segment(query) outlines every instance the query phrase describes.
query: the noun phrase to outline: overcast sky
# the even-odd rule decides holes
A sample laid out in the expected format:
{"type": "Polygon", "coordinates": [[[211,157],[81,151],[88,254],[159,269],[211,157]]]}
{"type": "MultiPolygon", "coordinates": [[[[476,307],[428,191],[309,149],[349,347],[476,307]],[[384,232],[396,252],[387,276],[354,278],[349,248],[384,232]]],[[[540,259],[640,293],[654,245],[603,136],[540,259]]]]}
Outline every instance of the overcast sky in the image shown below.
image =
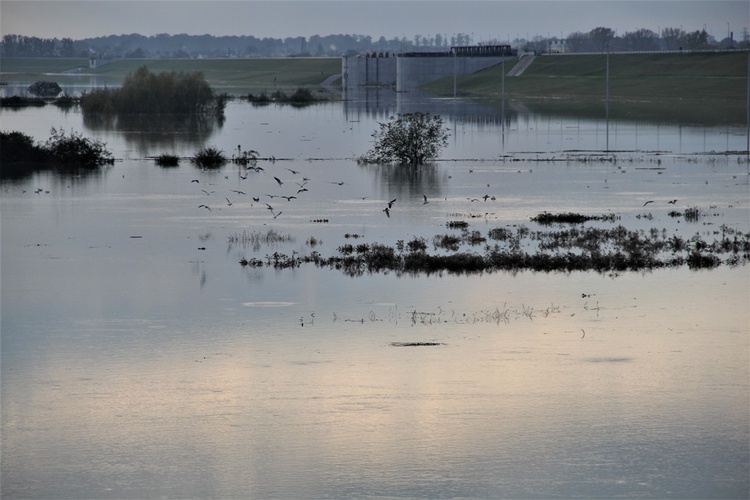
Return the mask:
{"type": "Polygon", "coordinates": [[[474,42],[541,36],[564,36],[575,31],[587,32],[598,26],[610,27],[621,34],[643,27],[656,31],[664,27],[681,27],[687,31],[704,29],[721,41],[731,29],[736,40],[742,38],[743,29],[750,25],[750,0],[675,0],[653,1],[627,0],[534,0],[512,1],[499,0],[407,1],[330,0],[262,1],[236,0],[87,0],[1,0],[0,5],[0,33],[51,38],[69,37],[75,39],[108,35],[139,33],[146,36],[162,33],[172,34],[252,35],[260,38],[341,34],[358,34],[389,38],[405,36],[411,40],[416,35],[452,35],[458,33],[473,34],[474,42]]]}

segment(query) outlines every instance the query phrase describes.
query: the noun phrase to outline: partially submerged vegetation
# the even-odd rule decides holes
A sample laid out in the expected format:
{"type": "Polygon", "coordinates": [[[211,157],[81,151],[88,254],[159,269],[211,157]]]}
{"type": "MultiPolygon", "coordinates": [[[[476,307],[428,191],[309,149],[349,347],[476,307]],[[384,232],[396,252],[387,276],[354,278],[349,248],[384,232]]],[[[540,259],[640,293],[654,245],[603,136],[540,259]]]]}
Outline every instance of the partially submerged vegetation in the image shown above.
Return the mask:
{"type": "Polygon", "coordinates": [[[320,97],[316,97],[310,88],[298,87],[293,93],[289,94],[281,90],[277,90],[269,95],[264,91],[256,95],[252,93],[247,94],[247,100],[254,105],[263,105],[275,103],[289,104],[295,106],[300,107],[320,102],[324,102],[328,100],[320,97]]]}
{"type": "Polygon", "coordinates": [[[619,217],[614,214],[608,214],[597,216],[586,215],[575,213],[567,213],[551,214],[547,212],[544,212],[531,218],[532,221],[542,225],[563,224],[579,224],[593,220],[615,222],[619,217]]]}
{"type": "MultiPolygon", "coordinates": [[[[408,242],[399,241],[393,246],[377,243],[344,244],[338,248],[338,256],[324,257],[317,252],[306,255],[288,255],[276,252],[265,259],[241,259],[241,266],[285,268],[296,267],[307,263],[340,270],[354,277],[369,273],[478,273],[504,270],[561,271],[595,271],[605,273],[687,266],[692,269],[711,268],[723,265],[741,265],[750,261],[750,235],[724,225],[713,233],[714,239],[710,242],[698,233],[687,239],[656,228],[648,230],[628,230],[622,224],[612,228],[588,227],[574,227],[556,230],[532,230],[524,225],[514,227],[500,227],[491,229],[486,235],[462,227],[459,234],[436,235],[432,240],[434,253],[428,253],[427,240],[417,237],[408,242]],[[460,250],[465,245],[472,246],[473,250],[460,250]]],[[[568,218],[572,214],[561,214],[568,218]]]]}
{"type": "Polygon", "coordinates": [[[52,128],[50,138],[43,143],[35,143],[32,137],[20,132],[0,132],[0,161],[3,177],[13,177],[27,175],[34,171],[41,170],[62,170],[93,169],[114,163],[114,159],[111,153],[106,148],[106,144],[100,141],[87,138],[78,133],[72,132],[67,133],[63,130],[52,128]]]}
{"type": "Polygon", "coordinates": [[[216,94],[206,81],[202,73],[164,72],[156,74],[150,72],[146,66],[142,66],[134,72],[127,75],[121,88],[98,88],[84,94],[81,99],[82,110],[85,115],[100,114],[223,114],[227,99],[226,95],[216,94]]]}
{"type": "Polygon", "coordinates": [[[180,158],[176,155],[171,154],[167,153],[163,153],[155,158],[155,161],[158,166],[165,167],[178,167],[180,162],[180,158]]]}
{"type": "Polygon", "coordinates": [[[359,164],[381,164],[396,163],[403,165],[419,166],[438,158],[441,149],[447,145],[449,135],[441,117],[429,113],[416,112],[399,114],[395,117],[391,117],[389,122],[380,122],[377,130],[372,133],[374,143],[372,148],[357,160],[359,164]]]}

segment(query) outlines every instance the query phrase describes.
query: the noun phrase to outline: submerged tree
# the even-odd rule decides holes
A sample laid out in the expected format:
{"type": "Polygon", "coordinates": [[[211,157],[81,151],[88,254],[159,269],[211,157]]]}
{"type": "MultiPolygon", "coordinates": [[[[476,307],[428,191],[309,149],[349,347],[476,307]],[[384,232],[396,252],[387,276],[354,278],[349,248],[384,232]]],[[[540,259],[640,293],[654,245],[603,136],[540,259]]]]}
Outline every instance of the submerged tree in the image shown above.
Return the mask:
{"type": "Polygon", "coordinates": [[[120,89],[97,89],[84,95],[81,100],[82,109],[85,114],[107,113],[128,114],[191,114],[216,113],[222,115],[226,102],[226,96],[215,94],[201,72],[190,73],[172,72],[151,73],[145,65],[127,75],[120,89]]]}
{"type": "Polygon", "coordinates": [[[375,142],[374,147],[363,156],[359,158],[359,163],[391,163],[396,162],[403,165],[421,165],[438,157],[441,149],[447,145],[448,133],[441,116],[428,113],[417,112],[413,113],[399,114],[397,118],[391,117],[388,123],[379,123],[379,129],[371,134],[375,142]]]}

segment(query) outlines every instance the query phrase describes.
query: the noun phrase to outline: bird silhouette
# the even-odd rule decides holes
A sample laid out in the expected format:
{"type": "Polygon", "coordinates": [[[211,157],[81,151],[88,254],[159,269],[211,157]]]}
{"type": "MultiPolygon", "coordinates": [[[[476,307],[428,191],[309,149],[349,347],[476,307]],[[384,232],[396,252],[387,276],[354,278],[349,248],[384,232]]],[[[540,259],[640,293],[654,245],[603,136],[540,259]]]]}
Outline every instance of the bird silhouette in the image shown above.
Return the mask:
{"type": "Polygon", "coordinates": [[[273,220],[274,219],[275,219],[280,215],[284,212],[279,211],[281,212],[275,213],[272,211],[273,220]]]}
{"type": "Polygon", "coordinates": [[[287,168],[286,170],[290,171],[293,175],[297,175],[301,173],[300,172],[292,169],[287,168]]]}
{"type": "Polygon", "coordinates": [[[429,203],[427,198],[425,194],[423,194],[423,204],[425,204],[429,203]]]}
{"type": "Polygon", "coordinates": [[[398,200],[396,199],[394,199],[388,202],[388,209],[392,208],[393,204],[398,200]]]}
{"type": "Polygon", "coordinates": [[[297,191],[297,194],[299,194],[303,192],[308,192],[308,189],[304,188],[302,188],[297,191]]]}
{"type": "Polygon", "coordinates": [[[283,185],[283,182],[278,178],[274,176],[275,181],[277,182],[279,186],[283,185]]]}
{"type": "Polygon", "coordinates": [[[199,180],[198,179],[195,179],[191,180],[191,183],[199,183],[199,180]]]}
{"type": "Polygon", "coordinates": [[[225,198],[227,202],[228,206],[232,206],[232,202],[226,197],[225,198]]]}
{"type": "Polygon", "coordinates": [[[390,211],[389,207],[384,208],[383,210],[386,214],[389,219],[390,217],[390,211]]]}
{"type": "Polygon", "coordinates": [[[258,197],[252,197],[253,201],[255,202],[259,202],[260,198],[258,197]]]}
{"type": "Polygon", "coordinates": [[[645,202],[643,206],[645,207],[647,205],[654,202],[653,200],[648,200],[650,201],[645,202]]]}
{"type": "Polygon", "coordinates": [[[241,195],[245,195],[246,193],[242,191],[238,190],[230,190],[233,192],[241,195]]]}
{"type": "Polygon", "coordinates": [[[199,208],[204,208],[210,211],[211,211],[211,208],[209,206],[202,204],[197,207],[199,208]]]}
{"type": "Polygon", "coordinates": [[[270,204],[266,203],[268,209],[273,212],[273,208],[270,204]]]}
{"type": "Polygon", "coordinates": [[[667,204],[677,204],[675,203],[679,200],[675,199],[667,202],[669,203],[667,204]]]}
{"type": "Polygon", "coordinates": [[[283,198],[287,200],[287,201],[291,201],[291,199],[297,199],[296,196],[281,196],[281,198],[283,198]]]}
{"type": "Polygon", "coordinates": [[[210,191],[204,190],[202,189],[201,191],[205,193],[207,196],[214,192],[215,191],[208,192],[210,191]]]}

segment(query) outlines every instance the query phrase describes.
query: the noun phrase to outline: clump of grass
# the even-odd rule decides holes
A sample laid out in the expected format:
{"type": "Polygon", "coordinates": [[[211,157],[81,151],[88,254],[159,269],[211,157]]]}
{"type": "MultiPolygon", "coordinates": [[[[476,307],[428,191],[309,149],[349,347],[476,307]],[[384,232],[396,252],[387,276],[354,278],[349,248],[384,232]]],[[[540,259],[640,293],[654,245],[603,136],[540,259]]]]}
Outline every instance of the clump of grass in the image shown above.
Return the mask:
{"type": "Polygon", "coordinates": [[[464,240],[468,242],[470,245],[475,246],[486,242],[486,238],[481,235],[480,231],[473,231],[464,233],[464,240]]]}
{"type": "Polygon", "coordinates": [[[463,229],[468,228],[469,224],[465,221],[450,221],[446,223],[446,227],[450,229],[463,229]]]}
{"type": "Polygon", "coordinates": [[[175,167],[179,166],[180,158],[173,154],[163,153],[155,158],[156,165],[163,167],[175,167]]]}
{"type": "Polygon", "coordinates": [[[250,92],[247,96],[247,100],[251,103],[257,105],[266,105],[271,103],[272,101],[271,97],[264,91],[259,94],[260,95],[255,95],[250,92]]]}
{"type": "Polygon", "coordinates": [[[253,231],[243,230],[242,232],[230,234],[227,241],[231,244],[238,244],[246,247],[250,246],[256,251],[260,249],[262,245],[272,246],[280,244],[294,241],[291,235],[285,234],[281,234],[270,228],[268,231],[264,233],[257,231],[253,231]]]}
{"type": "Polygon", "coordinates": [[[507,240],[512,237],[513,233],[509,229],[505,228],[494,228],[489,231],[488,236],[491,239],[499,241],[503,241],[507,240]]]}
{"type": "Polygon", "coordinates": [[[613,222],[620,218],[614,214],[608,214],[597,216],[589,216],[576,213],[565,213],[553,214],[546,212],[544,212],[531,218],[532,221],[542,225],[561,224],[580,224],[592,220],[606,221],[613,222]]]}
{"type": "Polygon", "coordinates": [[[435,248],[441,248],[453,251],[457,251],[461,242],[460,238],[454,235],[445,234],[443,235],[438,235],[433,238],[433,244],[435,248]]]}
{"type": "Polygon", "coordinates": [[[209,146],[201,149],[195,153],[191,160],[196,166],[207,168],[219,168],[226,164],[228,160],[224,154],[223,151],[211,146],[209,146]]]}
{"type": "Polygon", "coordinates": [[[684,217],[685,221],[690,222],[697,222],[701,215],[699,207],[693,207],[691,208],[687,208],[684,212],[684,217]]]}
{"type": "Polygon", "coordinates": [[[322,240],[317,239],[315,236],[311,236],[306,242],[306,244],[312,248],[314,248],[318,245],[322,243],[322,240]]]}
{"type": "Polygon", "coordinates": [[[407,247],[410,252],[424,252],[427,247],[427,242],[422,238],[416,237],[407,243],[407,247]]]}

